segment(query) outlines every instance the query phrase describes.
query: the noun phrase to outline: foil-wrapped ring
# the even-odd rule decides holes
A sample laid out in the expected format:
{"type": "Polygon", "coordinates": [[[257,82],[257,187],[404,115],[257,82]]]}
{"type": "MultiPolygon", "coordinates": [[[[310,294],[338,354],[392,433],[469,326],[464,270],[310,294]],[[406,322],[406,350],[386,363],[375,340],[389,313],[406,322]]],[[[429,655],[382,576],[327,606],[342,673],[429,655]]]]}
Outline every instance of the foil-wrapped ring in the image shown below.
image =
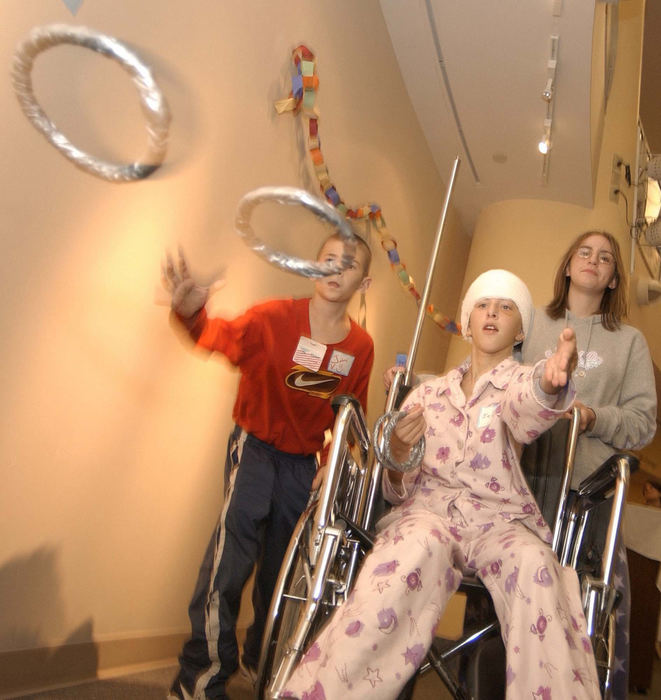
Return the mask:
{"type": "Polygon", "coordinates": [[[155,171],[163,162],[167,148],[168,131],[171,117],[168,105],[149,68],[138,56],[117,39],[86,28],[59,24],[35,27],[16,49],[13,60],[12,77],[14,89],[23,111],[32,124],[66,157],[78,167],[89,173],[113,182],[125,182],[143,179],[155,171]],[[34,59],[40,52],[60,44],[72,44],[91,49],[118,62],[130,75],[139,92],[142,110],[147,121],[148,144],[146,152],[141,161],[128,164],[115,164],[93,157],[75,146],[61,133],[39,105],[33,93],[31,74],[34,59]]]}
{"type": "Polygon", "coordinates": [[[250,249],[268,262],[286,271],[310,278],[319,278],[338,273],[351,266],[356,250],[356,237],[347,219],[335,208],[304,190],[287,186],[271,187],[259,188],[249,192],[239,201],[235,221],[235,229],[250,249]],[[304,259],[273,249],[265,244],[254,232],[250,223],[252,212],[257,206],[268,201],[281,204],[302,206],[324,221],[332,225],[342,237],[344,244],[341,266],[329,263],[322,263],[304,259]]]}
{"type": "Polygon", "coordinates": [[[420,464],[423,458],[426,446],[424,434],[412,448],[408,459],[403,462],[399,462],[393,458],[390,446],[391,434],[399,420],[406,415],[406,411],[391,411],[380,416],[376,421],[373,433],[374,452],[378,461],[389,469],[405,473],[414,469],[420,464]]]}

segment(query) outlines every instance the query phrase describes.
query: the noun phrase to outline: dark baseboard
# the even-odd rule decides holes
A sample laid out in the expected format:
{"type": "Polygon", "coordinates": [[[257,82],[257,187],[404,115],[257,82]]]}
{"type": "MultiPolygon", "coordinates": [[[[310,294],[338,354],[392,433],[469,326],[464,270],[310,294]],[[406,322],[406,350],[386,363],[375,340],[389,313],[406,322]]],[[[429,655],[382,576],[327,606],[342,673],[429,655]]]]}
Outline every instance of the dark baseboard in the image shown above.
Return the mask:
{"type": "Polygon", "coordinates": [[[75,684],[96,679],[103,676],[112,675],[113,671],[128,667],[175,661],[189,633],[180,633],[156,636],[118,639],[96,642],[89,642],[6,652],[0,652],[0,698],[35,692],[44,689],[75,684]]]}

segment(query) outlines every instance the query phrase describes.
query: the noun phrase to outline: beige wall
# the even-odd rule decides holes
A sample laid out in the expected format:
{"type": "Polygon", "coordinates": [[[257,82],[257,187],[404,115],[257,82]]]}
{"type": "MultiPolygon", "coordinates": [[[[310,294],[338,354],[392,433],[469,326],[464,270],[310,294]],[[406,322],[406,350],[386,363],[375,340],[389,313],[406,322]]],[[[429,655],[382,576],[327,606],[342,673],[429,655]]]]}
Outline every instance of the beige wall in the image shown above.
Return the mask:
{"type": "MultiPolygon", "coordinates": [[[[273,101],[289,93],[290,50],[305,41],[318,55],[322,144],[332,178],[349,205],[379,202],[411,272],[421,288],[444,190],[410,106],[376,0],[287,0],[202,0],[192,3],[157,0],[85,0],[76,18],[58,0],[2,0],[0,47],[3,169],[0,198],[4,219],[0,304],[2,334],[0,448],[4,476],[0,499],[0,652],[48,646],[174,634],[187,629],[186,607],[202,553],[221,505],[222,468],[237,375],[224,361],[206,360],[177,339],[168,324],[166,308],[153,303],[163,250],[183,244],[195,273],[210,275],[225,267],[226,287],[214,300],[215,311],[232,315],[264,297],[307,293],[310,283],[267,266],[246,248],[231,228],[236,205],[243,193],[262,185],[314,186],[308,174],[297,119],[275,115],[273,101]],[[171,142],[165,166],[145,182],[116,186],[78,170],[41,137],[20,111],[6,73],[16,44],[32,27],[53,22],[81,24],[125,40],[150,63],[173,111],[171,142]]],[[[138,157],[144,146],[144,123],[132,81],[112,62],[84,49],[60,46],[38,57],[33,73],[36,93],[47,112],[76,144],[101,157],[125,161],[138,157]]],[[[367,318],[378,349],[369,406],[372,421],[384,404],[380,373],[409,343],[416,307],[397,281],[377,244],[367,318]]],[[[468,243],[453,217],[444,241],[444,259],[432,300],[443,311],[456,308],[468,243]]],[[[272,241],[297,253],[313,255],[323,235],[294,210],[291,224],[281,221],[272,241]]],[[[449,336],[430,324],[424,334],[418,364],[436,371],[442,367],[449,336]]]]}

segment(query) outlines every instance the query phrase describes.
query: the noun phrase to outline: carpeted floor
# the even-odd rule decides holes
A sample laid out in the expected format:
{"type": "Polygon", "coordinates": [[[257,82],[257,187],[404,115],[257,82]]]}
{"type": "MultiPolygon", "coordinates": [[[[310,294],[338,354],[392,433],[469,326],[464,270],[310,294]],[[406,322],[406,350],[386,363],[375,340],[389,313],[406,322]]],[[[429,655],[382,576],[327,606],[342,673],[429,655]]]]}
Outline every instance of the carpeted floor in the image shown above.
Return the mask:
{"type": "MultiPolygon", "coordinates": [[[[163,700],[166,696],[172,680],[178,671],[176,666],[161,668],[87,683],[20,696],[22,700],[116,700],[120,699],[133,700],[163,700]]],[[[252,687],[237,673],[230,681],[227,689],[231,700],[253,700],[252,687]]]]}
{"type": "Polygon", "coordinates": [[[172,679],[176,672],[176,666],[162,668],[111,678],[31,694],[19,697],[24,699],[73,700],[114,700],[118,699],[153,700],[163,700],[166,696],[172,679]]]}
{"type": "MultiPolygon", "coordinates": [[[[21,696],[21,700],[160,700],[164,700],[172,680],[176,673],[176,666],[154,670],[57,689],[21,696]]],[[[418,682],[413,700],[450,700],[450,696],[434,673],[429,673],[418,682]]],[[[230,679],[227,689],[230,700],[254,700],[253,689],[238,673],[230,679]]]]}
{"type": "MultiPolygon", "coordinates": [[[[176,672],[176,666],[161,668],[93,682],[20,696],[24,700],[165,700],[170,683],[176,672]]],[[[430,671],[417,682],[413,700],[448,700],[450,696],[434,673],[430,671]]],[[[237,673],[229,682],[227,689],[230,700],[253,700],[252,687],[237,673]]],[[[629,700],[637,700],[642,697],[646,697],[650,700],[661,698],[661,660],[656,658],[652,685],[646,696],[630,693],[629,700]]]]}

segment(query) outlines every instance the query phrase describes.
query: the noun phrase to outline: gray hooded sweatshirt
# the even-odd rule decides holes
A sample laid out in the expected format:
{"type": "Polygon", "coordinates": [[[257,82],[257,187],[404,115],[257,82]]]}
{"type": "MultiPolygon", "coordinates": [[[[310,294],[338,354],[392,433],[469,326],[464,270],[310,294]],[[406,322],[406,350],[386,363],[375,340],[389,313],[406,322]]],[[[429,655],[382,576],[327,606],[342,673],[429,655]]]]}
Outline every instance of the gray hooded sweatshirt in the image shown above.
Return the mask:
{"type": "Polygon", "coordinates": [[[594,410],[596,419],[592,430],[585,431],[579,436],[572,487],[576,486],[603,463],[610,455],[618,451],[640,449],[652,440],[656,429],[656,390],[651,357],[644,337],[637,329],[623,324],[616,331],[609,331],[602,326],[600,314],[585,318],[576,318],[568,311],[565,318],[552,320],[543,309],[536,309],[529,333],[523,342],[522,357],[524,364],[532,364],[543,358],[547,358],[554,352],[560,332],[567,326],[573,328],[576,334],[579,359],[573,377],[576,387],[576,399],[594,410]]]}

